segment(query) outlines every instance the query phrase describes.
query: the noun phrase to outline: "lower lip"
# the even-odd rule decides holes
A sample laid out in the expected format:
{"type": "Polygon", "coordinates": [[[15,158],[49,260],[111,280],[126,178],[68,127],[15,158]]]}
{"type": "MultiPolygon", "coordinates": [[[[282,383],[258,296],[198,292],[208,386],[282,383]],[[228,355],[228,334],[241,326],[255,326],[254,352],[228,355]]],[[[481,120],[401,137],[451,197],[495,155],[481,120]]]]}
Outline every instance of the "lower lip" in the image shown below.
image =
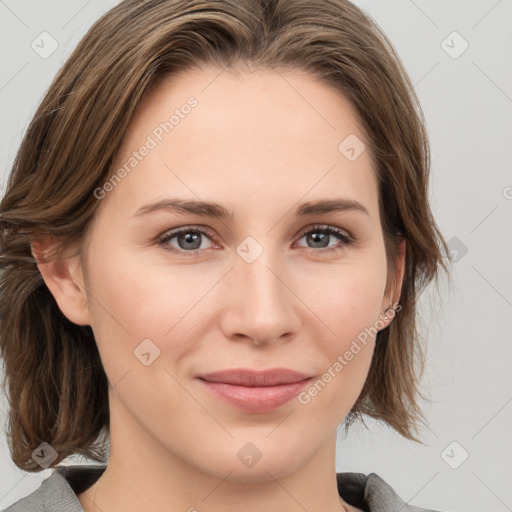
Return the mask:
{"type": "Polygon", "coordinates": [[[277,409],[297,396],[304,387],[311,379],[307,379],[296,383],[278,385],[272,386],[252,387],[210,382],[199,379],[202,384],[213,394],[219,398],[239,408],[248,412],[268,412],[277,409]]]}

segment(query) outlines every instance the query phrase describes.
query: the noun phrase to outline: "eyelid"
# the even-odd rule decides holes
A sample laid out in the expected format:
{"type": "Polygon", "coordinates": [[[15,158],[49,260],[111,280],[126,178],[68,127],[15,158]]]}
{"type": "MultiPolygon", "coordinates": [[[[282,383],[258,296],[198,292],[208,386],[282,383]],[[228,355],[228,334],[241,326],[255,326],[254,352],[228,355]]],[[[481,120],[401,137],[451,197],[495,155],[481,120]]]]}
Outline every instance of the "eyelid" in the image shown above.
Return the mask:
{"type": "Polygon", "coordinates": [[[307,226],[301,230],[297,236],[301,238],[306,234],[310,232],[315,230],[322,231],[326,231],[337,234],[346,238],[346,242],[349,243],[355,242],[355,238],[350,231],[343,228],[340,228],[336,226],[328,224],[316,224],[307,226]]]}

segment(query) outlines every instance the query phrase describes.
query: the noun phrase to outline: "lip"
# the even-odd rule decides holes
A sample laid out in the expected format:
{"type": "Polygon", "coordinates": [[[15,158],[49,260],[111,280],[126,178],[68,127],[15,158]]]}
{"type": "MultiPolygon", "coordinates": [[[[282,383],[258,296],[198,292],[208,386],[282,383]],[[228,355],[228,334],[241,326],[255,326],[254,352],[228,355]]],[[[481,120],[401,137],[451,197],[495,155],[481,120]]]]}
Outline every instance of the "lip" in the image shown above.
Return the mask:
{"type": "Polygon", "coordinates": [[[301,390],[311,379],[309,375],[289,369],[279,368],[262,371],[241,368],[220,371],[201,375],[197,377],[200,383],[211,393],[218,398],[248,412],[269,412],[282,406],[299,394],[301,390]]]}

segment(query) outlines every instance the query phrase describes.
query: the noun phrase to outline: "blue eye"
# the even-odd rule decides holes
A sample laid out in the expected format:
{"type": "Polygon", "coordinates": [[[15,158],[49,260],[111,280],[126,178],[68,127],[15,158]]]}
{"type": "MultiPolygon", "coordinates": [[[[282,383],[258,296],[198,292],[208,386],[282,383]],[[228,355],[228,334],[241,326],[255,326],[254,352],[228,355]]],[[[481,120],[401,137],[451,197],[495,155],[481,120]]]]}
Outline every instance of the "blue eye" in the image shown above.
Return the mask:
{"type": "MultiPolygon", "coordinates": [[[[205,237],[216,242],[215,237],[208,231],[202,228],[190,226],[174,229],[159,239],[159,244],[167,251],[182,255],[191,256],[195,256],[201,251],[207,250],[213,247],[204,247],[203,242],[205,237]],[[172,245],[169,243],[175,239],[178,246],[172,245]]],[[[316,245],[313,247],[307,247],[315,254],[341,250],[354,242],[353,236],[346,231],[332,226],[318,225],[303,231],[299,239],[306,237],[307,242],[316,245]],[[339,242],[335,245],[329,245],[329,241],[332,237],[336,237],[339,242]]]]}

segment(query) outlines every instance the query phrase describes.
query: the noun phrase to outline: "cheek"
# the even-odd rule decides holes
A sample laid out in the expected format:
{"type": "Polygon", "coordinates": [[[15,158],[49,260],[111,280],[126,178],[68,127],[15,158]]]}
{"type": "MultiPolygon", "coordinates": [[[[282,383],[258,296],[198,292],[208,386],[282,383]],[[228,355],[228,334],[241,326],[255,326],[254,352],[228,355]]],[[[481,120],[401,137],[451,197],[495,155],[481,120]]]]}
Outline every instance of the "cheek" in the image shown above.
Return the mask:
{"type": "Polygon", "coordinates": [[[335,349],[342,349],[345,344],[367,328],[374,326],[382,310],[382,303],[386,280],[386,270],[385,261],[378,258],[372,258],[372,261],[367,261],[363,264],[348,265],[328,274],[316,275],[314,280],[303,280],[300,293],[323,321],[331,338],[335,343],[330,345],[335,349]]]}
{"type": "MultiPolygon", "coordinates": [[[[93,298],[90,302],[93,330],[106,370],[110,365],[116,374],[134,363],[137,368],[141,364],[133,355],[143,341],[149,339],[155,346],[153,350],[176,361],[192,348],[194,339],[201,335],[199,331],[204,327],[204,305],[202,300],[214,286],[218,279],[218,275],[200,276],[193,269],[193,265],[177,265],[173,268],[164,264],[151,264],[127,253],[122,254],[104,246],[96,249],[96,257],[91,257],[91,267],[95,271],[90,277],[91,294],[93,298]],[[169,343],[174,339],[180,343],[169,343]]],[[[112,381],[117,376],[112,375],[112,381]]]]}
{"type": "MultiPolygon", "coordinates": [[[[322,381],[316,387],[318,391],[312,390],[313,394],[323,390],[323,386],[330,389],[325,393],[325,407],[330,403],[338,403],[343,410],[350,409],[362,388],[370,366],[377,332],[383,327],[381,320],[383,294],[386,282],[386,266],[384,254],[376,250],[371,259],[341,268],[327,276],[316,279],[316,292],[309,295],[308,304],[318,315],[322,322],[324,335],[312,336],[313,348],[322,353],[323,366],[322,381]]],[[[307,296],[308,283],[304,282],[302,289],[303,297],[307,296]]]]}
{"type": "Polygon", "coordinates": [[[379,329],[378,323],[384,283],[377,275],[369,273],[365,276],[354,273],[350,277],[328,288],[329,292],[322,295],[323,309],[317,306],[324,324],[328,326],[327,335],[311,336],[311,349],[322,362],[321,370],[317,378],[298,397],[300,403],[315,410],[315,417],[310,419],[318,429],[325,429],[327,424],[333,429],[348,414],[361,392],[368,374],[374,350],[376,335],[379,329]]]}

